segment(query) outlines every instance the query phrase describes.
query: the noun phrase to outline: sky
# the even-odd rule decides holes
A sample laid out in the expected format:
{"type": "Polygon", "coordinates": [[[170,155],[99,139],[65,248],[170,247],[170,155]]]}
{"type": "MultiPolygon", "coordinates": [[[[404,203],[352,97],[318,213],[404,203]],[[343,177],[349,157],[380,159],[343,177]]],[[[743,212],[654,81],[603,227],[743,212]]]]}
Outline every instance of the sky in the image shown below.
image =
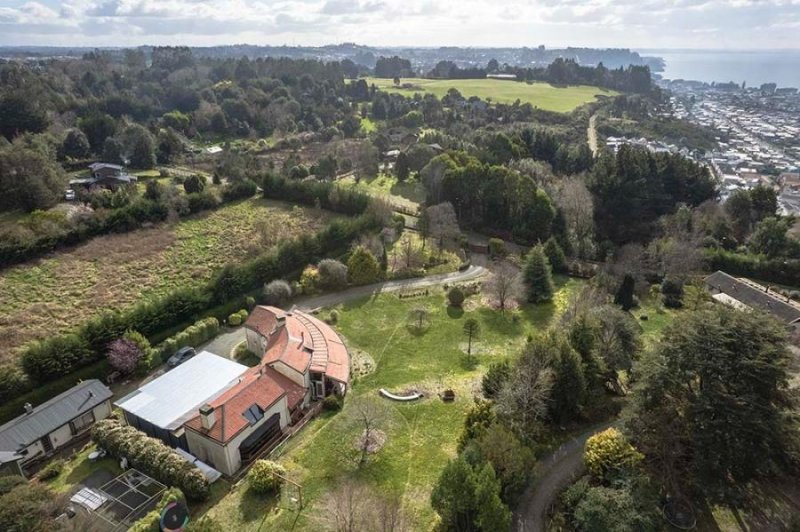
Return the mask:
{"type": "Polygon", "coordinates": [[[680,48],[705,49],[800,49],[800,0],[349,0],[95,0],[39,1],[0,0],[0,45],[119,46],[181,44],[196,46],[225,44],[318,45],[351,42],[375,46],[548,46],[625,47],[635,49],[680,48]]]}

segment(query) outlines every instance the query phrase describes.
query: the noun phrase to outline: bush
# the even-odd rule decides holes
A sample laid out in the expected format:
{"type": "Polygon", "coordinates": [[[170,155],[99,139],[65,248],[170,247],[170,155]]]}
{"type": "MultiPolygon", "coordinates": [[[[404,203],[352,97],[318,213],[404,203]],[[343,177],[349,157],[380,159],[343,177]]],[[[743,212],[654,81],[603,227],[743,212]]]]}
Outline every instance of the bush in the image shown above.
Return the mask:
{"type": "Polygon", "coordinates": [[[331,310],[325,322],[331,325],[335,325],[338,321],[340,316],[338,311],[334,309],[335,310],[331,310]]]}
{"type": "Polygon", "coordinates": [[[128,532],[160,532],[160,510],[164,508],[170,503],[180,501],[185,503],[185,497],[179,488],[171,487],[164,492],[156,508],[135,522],[132,527],[128,529],[128,532]]]}
{"type": "Polygon", "coordinates": [[[501,258],[507,256],[507,251],[506,246],[504,240],[497,238],[490,238],[488,242],[488,252],[490,258],[501,258]]]}
{"type": "Polygon", "coordinates": [[[511,375],[511,367],[507,360],[490,364],[482,380],[482,391],[486,397],[492,399],[496,398],[505,384],[509,379],[511,375]]]}
{"type": "Polygon", "coordinates": [[[53,479],[59,476],[63,470],[66,463],[64,459],[54,459],[41,469],[37,475],[37,478],[42,481],[45,481],[53,479]]]}
{"type": "Polygon", "coordinates": [[[353,216],[365,213],[370,202],[370,196],[354,189],[346,189],[328,181],[306,181],[290,180],[274,174],[267,174],[262,181],[263,194],[265,198],[276,199],[313,206],[318,205],[324,209],[353,216]]]}
{"type": "Polygon", "coordinates": [[[183,185],[184,189],[187,194],[198,193],[202,192],[205,188],[206,184],[206,177],[199,175],[191,175],[184,181],[183,185]]]}
{"type": "Polygon", "coordinates": [[[26,479],[20,476],[14,475],[9,475],[7,476],[0,476],[0,496],[4,495],[12,490],[16,487],[23,484],[27,483],[26,479]]]}
{"type": "Polygon", "coordinates": [[[167,358],[173,354],[179,347],[188,346],[196,347],[216,336],[219,331],[220,325],[219,321],[215,317],[210,317],[196,322],[182,331],[166,339],[158,346],[158,350],[161,354],[162,358],[167,358]]]}
{"type": "Polygon", "coordinates": [[[342,399],[337,395],[333,394],[324,398],[323,403],[323,409],[327,411],[338,411],[342,408],[343,404],[342,399]]]}
{"type": "Polygon", "coordinates": [[[277,492],[280,488],[284,481],[281,477],[285,476],[286,472],[282,466],[274,462],[266,460],[257,460],[253,465],[247,475],[247,480],[250,488],[257,493],[264,494],[277,492]]]}
{"type": "Polygon", "coordinates": [[[196,467],[185,460],[172,449],[157,439],[147,436],[133,427],[122,425],[117,419],[107,418],[96,423],[92,429],[92,437],[96,444],[106,450],[113,456],[119,459],[125,456],[131,466],[169,486],[176,486],[192,500],[206,500],[209,494],[209,484],[202,472],[196,467]]]}
{"type": "Polygon", "coordinates": [[[54,530],[58,528],[53,520],[63,509],[56,494],[45,484],[38,482],[26,482],[15,487],[0,498],[0,529],[5,531],[54,530]]]}
{"type": "Polygon", "coordinates": [[[320,275],[319,271],[316,267],[309,265],[303,271],[300,278],[299,283],[300,288],[303,294],[313,294],[317,292],[320,284],[320,275]]]}
{"type": "Polygon", "coordinates": [[[598,479],[609,481],[622,476],[636,468],[645,457],[634,448],[620,431],[614,428],[610,428],[590,437],[585,444],[584,461],[589,472],[598,479]]]}
{"type": "Polygon", "coordinates": [[[324,259],[318,263],[319,279],[319,286],[324,290],[339,290],[345,288],[347,285],[348,270],[346,266],[339,261],[332,259],[324,259]]]}
{"type": "Polygon", "coordinates": [[[233,326],[238,326],[242,324],[242,320],[241,316],[238,312],[236,313],[230,314],[227,320],[228,325],[233,326]]]}
{"type": "Polygon", "coordinates": [[[257,184],[248,179],[243,179],[243,180],[230,183],[224,186],[222,193],[223,200],[227,202],[239,199],[244,199],[251,198],[257,192],[257,184]]]}
{"type": "Polygon", "coordinates": [[[247,309],[252,310],[255,306],[255,298],[251,296],[247,296],[245,299],[245,304],[247,308],[247,309]]]}
{"type": "Polygon", "coordinates": [[[5,403],[14,398],[31,390],[33,386],[27,376],[19,367],[11,365],[0,366],[0,403],[5,403]]]}
{"type": "Polygon", "coordinates": [[[380,266],[377,260],[373,254],[363,246],[358,246],[353,252],[350,257],[347,264],[349,277],[353,284],[358,285],[363,285],[378,282],[381,278],[382,274],[380,266]]]}
{"type": "Polygon", "coordinates": [[[463,305],[465,298],[464,292],[458,287],[454,286],[448,291],[447,296],[449,304],[454,307],[459,307],[459,308],[463,305]]]}
{"type": "Polygon", "coordinates": [[[196,213],[213,209],[219,206],[221,202],[213,192],[209,190],[204,190],[204,191],[187,194],[186,198],[188,202],[189,211],[192,213],[196,213]]]}
{"type": "Polygon", "coordinates": [[[266,284],[263,289],[263,299],[266,304],[278,307],[284,306],[292,296],[292,289],[288,282],[281,280],[275,280],[266,284]]]}
{"type": "Polygon", "coordinates": [[[61,336],[55,336],[34,344],[23,353],[21,361],[24,370],[31,378],[40,383],[50,381],[69,373],[75,369],[97,359],[88,342],[76,334],[69,334],[61,336]]]}

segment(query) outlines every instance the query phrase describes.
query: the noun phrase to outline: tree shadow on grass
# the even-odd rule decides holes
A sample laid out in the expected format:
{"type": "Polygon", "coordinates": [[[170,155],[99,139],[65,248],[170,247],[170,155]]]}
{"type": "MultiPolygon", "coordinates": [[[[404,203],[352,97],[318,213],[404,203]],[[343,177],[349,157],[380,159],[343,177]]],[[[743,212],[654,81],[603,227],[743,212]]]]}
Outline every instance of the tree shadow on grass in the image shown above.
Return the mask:
{"type": "Polygon", "coordinates": [[[250,522],[263,519],[265,515],[271,513],[278,505],[279,499],[277,495],[273,494],[262,495],[257,493],[253,490],[249,489],[245,489],[242,494],[239,504],[239,510],[242,516],[243,522],[250,522]]]}
{"type": "Polygon", "coordinates": [[[453,319],[457,319],[461,318],[464,314],[464,308],[455,306],[449,304],[446,311],[448,316],[453,319]]]}

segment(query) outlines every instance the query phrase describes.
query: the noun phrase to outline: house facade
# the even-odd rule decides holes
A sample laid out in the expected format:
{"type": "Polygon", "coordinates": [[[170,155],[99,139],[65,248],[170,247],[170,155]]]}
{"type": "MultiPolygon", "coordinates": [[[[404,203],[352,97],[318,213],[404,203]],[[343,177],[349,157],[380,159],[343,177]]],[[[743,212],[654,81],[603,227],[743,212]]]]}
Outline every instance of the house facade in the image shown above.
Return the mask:
{"type": "Polygon", "coordinates": [[[0,427],[0,463],[5,464],[0,470],[8,472],[14,470],[14,466],[6,465],[14,463],[23,470],[26,465],[47,457],[74,440],[86,434],[94,423],[109,416],[111,412],[112,391],[99,380],[91,379],[80,383],[72,388],[36,407],[26,405],[26,412],[0,427]]]}
{"type": "Polygon", "coordinates": [[[283,437],[287,430],[307,413],[313,402],[333,393],[345,394],[349,381],[349,355],[342,341],[332,328],[312,315],[297,311],[286,311],[273,307],[255,307],[244,326],[248,349],[260,356],[260,363],[250,368],[214,354],[203,352],[116,403],[121,408],[128,423],[174,447],[183,449],[202,462],[227,475],[233,475],[245,464],[273,446],[283,437]]]}
{"type": "Polygon", "coordinates": [[[123,186],[137,183],[137,177],[126,173],[123,166],[107,163],[98,162],[89,165],[90,177],[84,178],[74,179],[69,182],[70,186],[74,188],[79,187],[89,188],[98,187],[114,190],[123,186]]]}

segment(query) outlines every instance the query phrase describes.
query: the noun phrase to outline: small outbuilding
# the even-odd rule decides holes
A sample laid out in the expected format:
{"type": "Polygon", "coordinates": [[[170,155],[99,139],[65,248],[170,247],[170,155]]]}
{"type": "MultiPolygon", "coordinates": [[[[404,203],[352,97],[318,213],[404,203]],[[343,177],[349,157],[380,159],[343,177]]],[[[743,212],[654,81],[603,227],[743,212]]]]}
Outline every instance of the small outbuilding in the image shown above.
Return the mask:
{"type": "Polygon", "coordinates": [[[25,465],[49,456],[75,439],[85,434],[95,422],[110,416],[112,391],[97,379],[91,379],[80,383],[72,388],[36,407],[27,404],[25,413],[0,427],[0,474],[21,473],[25,465]]]}

